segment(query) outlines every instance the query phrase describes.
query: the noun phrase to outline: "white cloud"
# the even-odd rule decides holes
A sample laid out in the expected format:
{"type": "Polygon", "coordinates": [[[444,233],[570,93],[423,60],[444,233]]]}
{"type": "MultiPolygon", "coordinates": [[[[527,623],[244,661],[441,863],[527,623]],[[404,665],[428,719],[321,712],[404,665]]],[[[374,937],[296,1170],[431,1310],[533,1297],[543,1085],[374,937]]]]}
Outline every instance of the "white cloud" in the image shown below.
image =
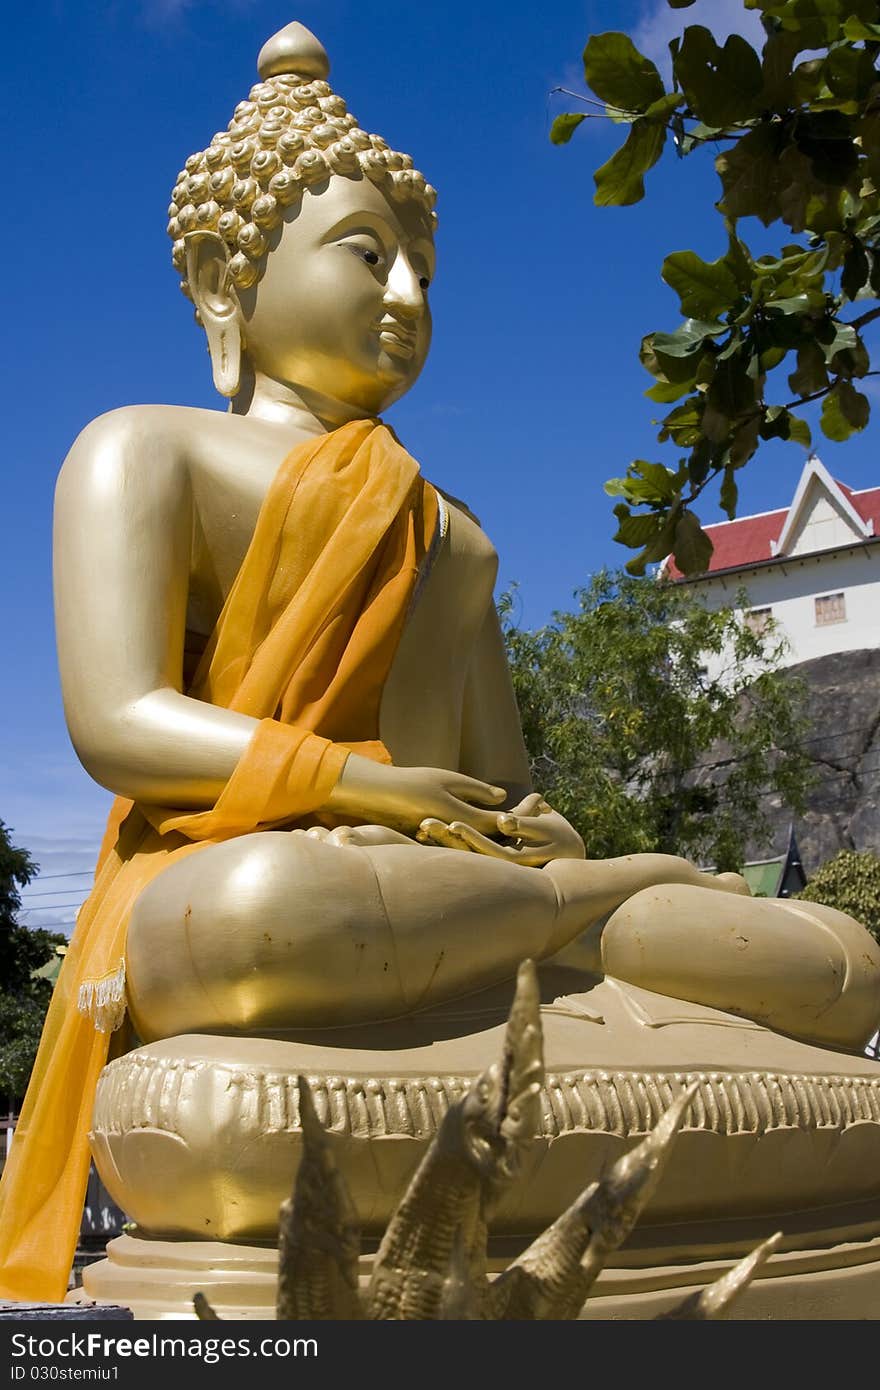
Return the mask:
{"type": "Polygon", "coordinates": [[[688,25],[701,25],[710,29],[721,44],[732,33],[740,34],[760,51],[765,36],[757,11],[746,10],[742,0],[698,0],[689,9],[671,10],[665,0],[653,0],[644,13],[632,35],[636,47],[657,65],[665,77],[671,76],[671,63],[668,46],[671,39],[680,35],[688,25]]]}

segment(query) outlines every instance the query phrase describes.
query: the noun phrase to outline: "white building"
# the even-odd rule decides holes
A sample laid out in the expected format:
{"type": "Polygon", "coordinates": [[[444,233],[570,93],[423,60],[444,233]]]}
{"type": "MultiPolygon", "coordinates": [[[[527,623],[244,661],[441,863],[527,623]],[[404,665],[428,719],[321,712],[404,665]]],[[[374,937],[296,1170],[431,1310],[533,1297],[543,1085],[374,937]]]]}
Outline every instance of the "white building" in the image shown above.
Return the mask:
{"type": "Polygon", "coordinates": [[[734,603],[738,589],[746,587],[749,597],[748,619],[760,628],[770,615],[789,644],[788,665],[835,653],[880,646],[880,486],[855,492],[833,478],[814,455],[805,466],[790,507],[705,527],[715,547],[709,569],[703,576],[685,580],[669,558],[661,568],[661,574],[694,585],[713,609],[734,603]]]}

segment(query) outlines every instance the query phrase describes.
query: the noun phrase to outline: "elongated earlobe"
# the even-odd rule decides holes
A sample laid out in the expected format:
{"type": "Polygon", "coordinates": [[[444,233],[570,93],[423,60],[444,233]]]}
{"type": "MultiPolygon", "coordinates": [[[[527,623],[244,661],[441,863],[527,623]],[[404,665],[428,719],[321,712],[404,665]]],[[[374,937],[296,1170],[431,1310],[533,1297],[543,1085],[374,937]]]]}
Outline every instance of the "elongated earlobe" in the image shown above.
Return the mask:
{"type": "Polygon", "coordinates": [[[233,398],[238,394],[242,376],[243,321],[238,297],[229,268],[228,249],[220,237],[213,233],[200,233],[186,237],[187,274],[190,293],[207,336],[215,388],[224,397],[233,398]]]}
{"type": "Polygon", "coordinates": [[[211,345],[209,336],[209,347],[211,354],[214,385],[218,392],[225,397],[231,398],[237,395],[240,386],[241,368],[241,336],[236,323],[229,327],[220,329],[217,350],[211,345]]]}

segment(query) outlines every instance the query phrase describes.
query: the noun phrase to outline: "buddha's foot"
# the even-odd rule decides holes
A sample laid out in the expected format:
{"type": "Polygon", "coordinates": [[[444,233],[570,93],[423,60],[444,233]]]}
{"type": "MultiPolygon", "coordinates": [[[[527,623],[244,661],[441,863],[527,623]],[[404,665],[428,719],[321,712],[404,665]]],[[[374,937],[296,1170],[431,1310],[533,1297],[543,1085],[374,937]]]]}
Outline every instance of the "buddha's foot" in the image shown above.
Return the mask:
{"type": "Polygon", "coordinates": [[[842,913],[820,904],[740,897],[736,892],[723,895],[697,886],[673,883],[635,893],[610,916],[601,934],[601,966],[607,974],[672,998],[689,1000],[750,1018],[797,1038],[827,1046],[860,1051],[876,1031],[880,1017],[880,946],[861,925],[842,913]]]}
{"type": "Polygon", "coordinates": [[[421,848],[416,840],[401,833],[384,826],[376,825],[348,826],[344,825],[330,829],[318,826],[303,830],[295,830],[289,833],[295,836],[304,835],[313,840],[337,847],[372,847],[390,845],[401,845],[421,848]]]}

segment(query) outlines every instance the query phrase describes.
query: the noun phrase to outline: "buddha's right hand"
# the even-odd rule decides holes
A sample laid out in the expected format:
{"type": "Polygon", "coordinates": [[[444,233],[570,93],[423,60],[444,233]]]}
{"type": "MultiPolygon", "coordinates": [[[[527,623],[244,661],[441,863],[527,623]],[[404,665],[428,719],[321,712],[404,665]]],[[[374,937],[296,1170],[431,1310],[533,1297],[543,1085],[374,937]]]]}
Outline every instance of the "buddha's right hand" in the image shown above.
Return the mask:
{"type": "Polygon", "coordinates": [[[453,771],[428,767],[403,767],[379,763],[353,753],[348,758],[339,781],[322,809],[340,819],[380,824],[413,837],[424,819],[432,818],[445,822],[461,822],[487,836],[497,835],[497,810],[507,798],[506,790],[453,771]],[[495,810],[481,810],[485,806],[495,810]]]}

